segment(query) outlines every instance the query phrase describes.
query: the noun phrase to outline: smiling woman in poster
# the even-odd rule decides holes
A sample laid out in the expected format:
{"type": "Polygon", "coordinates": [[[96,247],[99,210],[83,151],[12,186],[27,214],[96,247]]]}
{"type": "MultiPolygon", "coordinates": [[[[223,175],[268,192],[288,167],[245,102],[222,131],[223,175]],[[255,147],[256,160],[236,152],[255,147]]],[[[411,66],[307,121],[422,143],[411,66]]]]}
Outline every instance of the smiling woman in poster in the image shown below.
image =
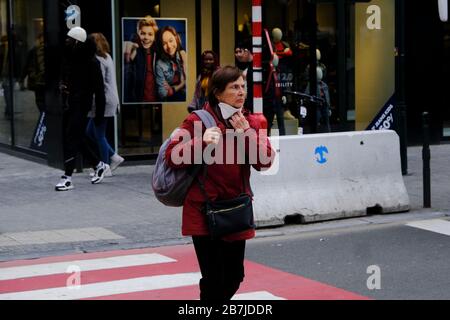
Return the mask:
{"type": "Polygon", "coordinates": [[[156,83],[154,74],[156,57],[155,50],[155,39],[158,28],[156,21],[150,15],[137,22],[137,34],[133,35],[131,41],[124,42],[124,103],[153,103],[159,101],[156,88],[156,83]]]}
{"type": "Polygon", "coordinates": [[[180,37],[174,27],[166,26],[159,30],[157,37],[158,59],[156,63],[156,78],[157,90],[161,101],[171,101],[182,102],[186,101],[186,75],[185,71],[186,61],[186,53],[182,48],[180,37]]]}

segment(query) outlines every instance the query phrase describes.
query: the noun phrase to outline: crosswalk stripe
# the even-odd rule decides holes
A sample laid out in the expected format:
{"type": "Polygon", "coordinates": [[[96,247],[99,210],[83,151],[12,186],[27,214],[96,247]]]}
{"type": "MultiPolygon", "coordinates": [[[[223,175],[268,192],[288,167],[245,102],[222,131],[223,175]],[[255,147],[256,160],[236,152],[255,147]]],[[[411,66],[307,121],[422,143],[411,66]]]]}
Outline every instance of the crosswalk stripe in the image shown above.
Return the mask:
{"type": "Polygon", "coordinates": [[[285,300],[284,298],[276,296],[269,292],[265,291],[259,291],[255,292],[252,292],[237,294],[231,299],[233,300],[285,300]]]}
{"type": "MultiPolygon", "coordinates": [[[[0,300],[68,300],[83,299],[106,300],[195,300],[199,298],[199,283],[201,276],[194,249],[191,245],[157,248],[135,249],[127,251],[116,251],[44,258],[35,260],[20,260],[0,263],[0,300]],[[76,266],[80,269],[68,274],[67,267],[76,266]]],[[[306,278],[245,260],[246,277],[234,299],[245,300],[316,299],[320,300],[337,299],[341,300],[368,299],[363,296],[306,278]]]]}
{"type": "Polygon", "coordinates": [[[446,235],[450,235],[450,221],[439,219],[430,219],[432,220],[417,221],[406,224],[408,226],[424,230],[430,231],[441,234],[446,235]]]}
{"type": "Polygon", "coordinates": [[[31,291],[0,294],[0,300],[70,300],[92,298],[102,296],[113,295],[151,290],[156,290],[194,285],[198,284],[201,277],[201,273],[183,273],[185,274],[164,275],[124,280],[83,285],[79,287],[64,287],[31,291]]]}
{"type": "Polygon", "coordinates": [[[60,274],[68,272],[69,267],[77,267],[80,272],[107,269],[111,269],[135,266],[175,262],[177,260],[155,253],[151,254],[144,254],[121,256],[98,259],[84,260],[78,260],[55,263],[42,264],[26,266],[0,268],[0,281],[6,280],[19,279],[56,274],[60,274]]]}

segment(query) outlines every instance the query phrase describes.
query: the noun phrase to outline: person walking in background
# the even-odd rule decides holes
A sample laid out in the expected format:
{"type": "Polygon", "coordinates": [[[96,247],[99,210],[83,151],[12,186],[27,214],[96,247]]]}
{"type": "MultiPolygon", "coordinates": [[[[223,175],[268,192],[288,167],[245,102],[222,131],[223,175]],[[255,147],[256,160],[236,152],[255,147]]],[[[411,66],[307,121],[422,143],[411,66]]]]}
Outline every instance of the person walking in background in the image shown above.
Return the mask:
{"type": "Polygon", "coordinates": [[[183,50],[180,37],[174,27],[166,26],[159,30],[157,37],[158,59],[156,63],[156,78],[157,88],[159,96],[162,101],[186,101],[186,77],[185,68],[187,59],[185,50],[183,50]]]}
{"type": "Polygon", "coordinates": [[[4,115],[5,119],[11,119],[13,107],[13,97],[15,88],[23,85],[19,83],[21,80],[21,76],[27,53],[25,49],[25,44],[21,37],[14,31],[12,30],[10,42],[7,35],[2,35],[0,38],[0,76],[1,90],[3,93],[5,105],[4,115]],[[14,49],[9,48],[9,42],[14,43],[14,49]],[[14,63],[10,66],[10,55],[12,55],[14,63]]]}
{"type": "Polygon", "coordinates": [[[192,100],[188,107],[188,112],[191,113],[192,111],[202,109],[204,105],[208,98],[209,93],[208,88],[210,79],[214,71],[218,69],[220,65],[218,55],[214,52],[210,50],[207,50],[202,53],[201,58],[201,70],[200,74],[197,79],[194,95],[192,100]]]}
{"type": "Polygon", "coordinates": [[[124,102],[129,103],[148,103],[158,101],[154,71],[156,59],[155,39],[158,28],[156,21],[150,15],[138,21],[137,28],[137,35],[133,35],[132,41],[128,41],[124,43],[125,48],[124,57],[124,102]]]}
{"type": "Polygon", "coordinates": [[[46,111],[45,100],[45,51],[44,34],[42,33],[36,37],[35,45],[28,53],[25,66],[22,75],[20,83],[24,84],[25,77],[28,77],[27,82],[27,88],[32,91],[34,91],[35,97],[35,102],[38,109],[40,113],[44,112],[46,111]]]}
{"type": "Polygon", "coordinates": [[[96,171],[90,182],[94,184],[101,183],[109,166],[100,160],[97,145],[85,135],[88,120],[87,116],[95,100],[96,114],[94,119],[96,126],[103,122],[105,106],[105,92],[102,74],[99,61],[95,57],[96,47],[94,42],[87,38],[86,31],[80,27],[75,27],[68,31],[66,40],[60,87],[64,103],[63,125],[64,135],[63,139],[64,159],[64,174],[59,182],[55,187],[55,191],[65,191],[73,189],[72,175],[76,165],[76,155],[81,151],[96,171]]]}
{"type": "Polygon", "coordinates": [[[203,108],[215,118],[216,126],[208,129],[203,125],[202,130],[202,136],[195,136],[194,123],[200,121],[200,117],[195,113],[191,113],[184,121],[180,127],[179,133],[173,136],[166,150],[165,157],[168,165],[173,168],[188,168],[192,163],[175,164],[172,160],[177,158],[177,154],[193,154],[197,148],[204,151],[207,146],[212,145],[220,146],[227,134],[226,130],[231,130],[249,140],[247,147],[240,149],[238,139],[230,139],[223,151],[223,157],[228,159],[225,154],[234,152],[233,164],[217,161],[205,167],[204,175],[200,174],[190,187],[186,196],[183,207],[182,232],[183,236],[192,236],[195,249],[202,276],[199,284],[200,288],[200,299],[204,301],[222,301],[231,299],[238,289],[244,278],[244,261],[246,240],[253,238],[256,231],[251,227],[245,230],[233,233],[217,238],[212,238],[211,231],[208,227],[205,209],[209,201],[229,200],[244,195],[251,198],[252,194],[250,183],[251,165],[257,170],[271,167],[275,153],[270,145],[269,139],[260,132],[261,124],[256,116],[251,114],[244,107],[246,95],[244,78],[237,67],[226,66],[214,72],[210,81],[208,101],[203,108]],[[255,163],[250,163],[250,143],[254,144],[259,151],[256,157],[255,163]],[[178,135],[188,136],[187,131],[193,139],[187,142],[178,135]],[[261,160],[263,154],[270,160],[264,164],[261,160]],[[248,159],[241,164],[236,158],[243,158],[248,159]]]}
{"type": "Polygon", "coordinates": [[[253,61],[252,46],[251,39],[246,39],[241,42],[235,47],[235,55],[236,65],[242,73],[245,81],[246,85],[247,96],[245,105],[252,113],[253,111],[253,61]]]}
{"type": "MultiPolygon", "coordinates": [[[[103,77],[104,85],[105,105],[104,118],[96,124],[94,120],[96,116],[96,105],[94,104],[91,111],[87,114],[90,119],[88,122],[86,134],[94,141],[98,144],[99,149],[102,162],[109,164],[111,172],[113,171],[125,160],[116,153],[110,145],[106,137],[106,130],[108,122],[111,122],[118,110],[120,105],[116,79],[116,72],[114,63],[110,55],[110,46],[105,36],[101,33],[94,33],[88,36],[90,41],[94,42],[96,46],[96,57],[100,64],[103,77]]],[[[106,175],[110,175],[108,171],[106,175]]]]}

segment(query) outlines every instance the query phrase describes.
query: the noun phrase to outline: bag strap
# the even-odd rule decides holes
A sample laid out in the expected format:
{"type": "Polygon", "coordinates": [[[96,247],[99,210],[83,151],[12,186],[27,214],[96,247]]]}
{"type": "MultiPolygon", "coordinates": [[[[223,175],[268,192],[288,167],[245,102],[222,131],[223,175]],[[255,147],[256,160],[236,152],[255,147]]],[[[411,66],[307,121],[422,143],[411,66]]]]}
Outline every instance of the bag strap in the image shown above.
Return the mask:
{"type": "MultiPolygon", "coordinates": [[[[213,127],[217,125],[215,120],[214,118],[207,110],[201,109],[202,110],[197,110],[193,111],[201,120],[204,124],[207,129],[213,127]]],[[[208,166],[206,164],[205,167],[203,171],[203,180],[197,177],[198,182],[199,180],[199,185],[202,192],[205,197],[207,203],[210,203],[210,200],[206,193],[205,186],[203,181],[206,181],[207,175],[208,166]]],[[[242,179],[244,188],[244,192],[246,192],[246,184],[247,186],[245,179],[244,174],[242,174],[242,179]]]]}
{"type": "MultiPolygon", "coordinates": [[[[217,125],[215,120],[211,114],[207,111],[202,109],[198,110],[194,110],[193,113],[195,113],[201,120],[207,129],[213,127],[217,125]]],[[[207,196],[203,182],[197,177],[198,182],[199,180],[200,187],[202,192],[205,196],[207,202],[209,202],[209,198],[207,196]]],[[[206,179],[207,169],[208,168],[205,168],[204,173],[204,179],[206,179]]],[[[203,163],[202,166],[204,165],[203,163]]]]}
{"type": "Polygon", "coordinates": [[[217,126],[216,122],[213,116],[206,110],[196,110],[192,112],[195,113],[201,120],[204,124],[207,129],[213,127],[217,126]]]}

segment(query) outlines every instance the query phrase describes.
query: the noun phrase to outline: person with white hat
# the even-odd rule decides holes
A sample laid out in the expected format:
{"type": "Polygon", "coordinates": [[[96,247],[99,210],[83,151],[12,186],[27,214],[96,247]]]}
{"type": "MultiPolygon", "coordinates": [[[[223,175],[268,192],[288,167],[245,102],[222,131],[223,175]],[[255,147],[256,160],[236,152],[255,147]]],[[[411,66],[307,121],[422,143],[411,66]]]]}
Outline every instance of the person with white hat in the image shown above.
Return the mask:
{"type": "Polygon", "coordinates": [[[70,29],[67,34],[69,37],[74,39],[78,41],[83,43],[86,41],[87,37],[86,31],[83,28],[79,27],[75,27],[71,29],[70,29]]]}
{"type": "Polygon", "coordinates": [[[110,166],[100,161],[98,146],[85,135],[88,120],[87,115],[94,103],[97,111],[94,120],[97,125],[103,121],[105,106],[104,82],[100,65],[95,56],[96,50],[95,43],[87,38],[86,31],[80,27],[73,27],[67,34],[60,87],[64,103],[63,127],[64,133],[63,143],[64,147],[64,174],[59,182],[55,187],[55,191],[65,191],[73,189],[72,175],[76,165],[76,156],[80,151],[93,166],[95,173],[91,180],[93,184],[101,183],[110,166]]]}

